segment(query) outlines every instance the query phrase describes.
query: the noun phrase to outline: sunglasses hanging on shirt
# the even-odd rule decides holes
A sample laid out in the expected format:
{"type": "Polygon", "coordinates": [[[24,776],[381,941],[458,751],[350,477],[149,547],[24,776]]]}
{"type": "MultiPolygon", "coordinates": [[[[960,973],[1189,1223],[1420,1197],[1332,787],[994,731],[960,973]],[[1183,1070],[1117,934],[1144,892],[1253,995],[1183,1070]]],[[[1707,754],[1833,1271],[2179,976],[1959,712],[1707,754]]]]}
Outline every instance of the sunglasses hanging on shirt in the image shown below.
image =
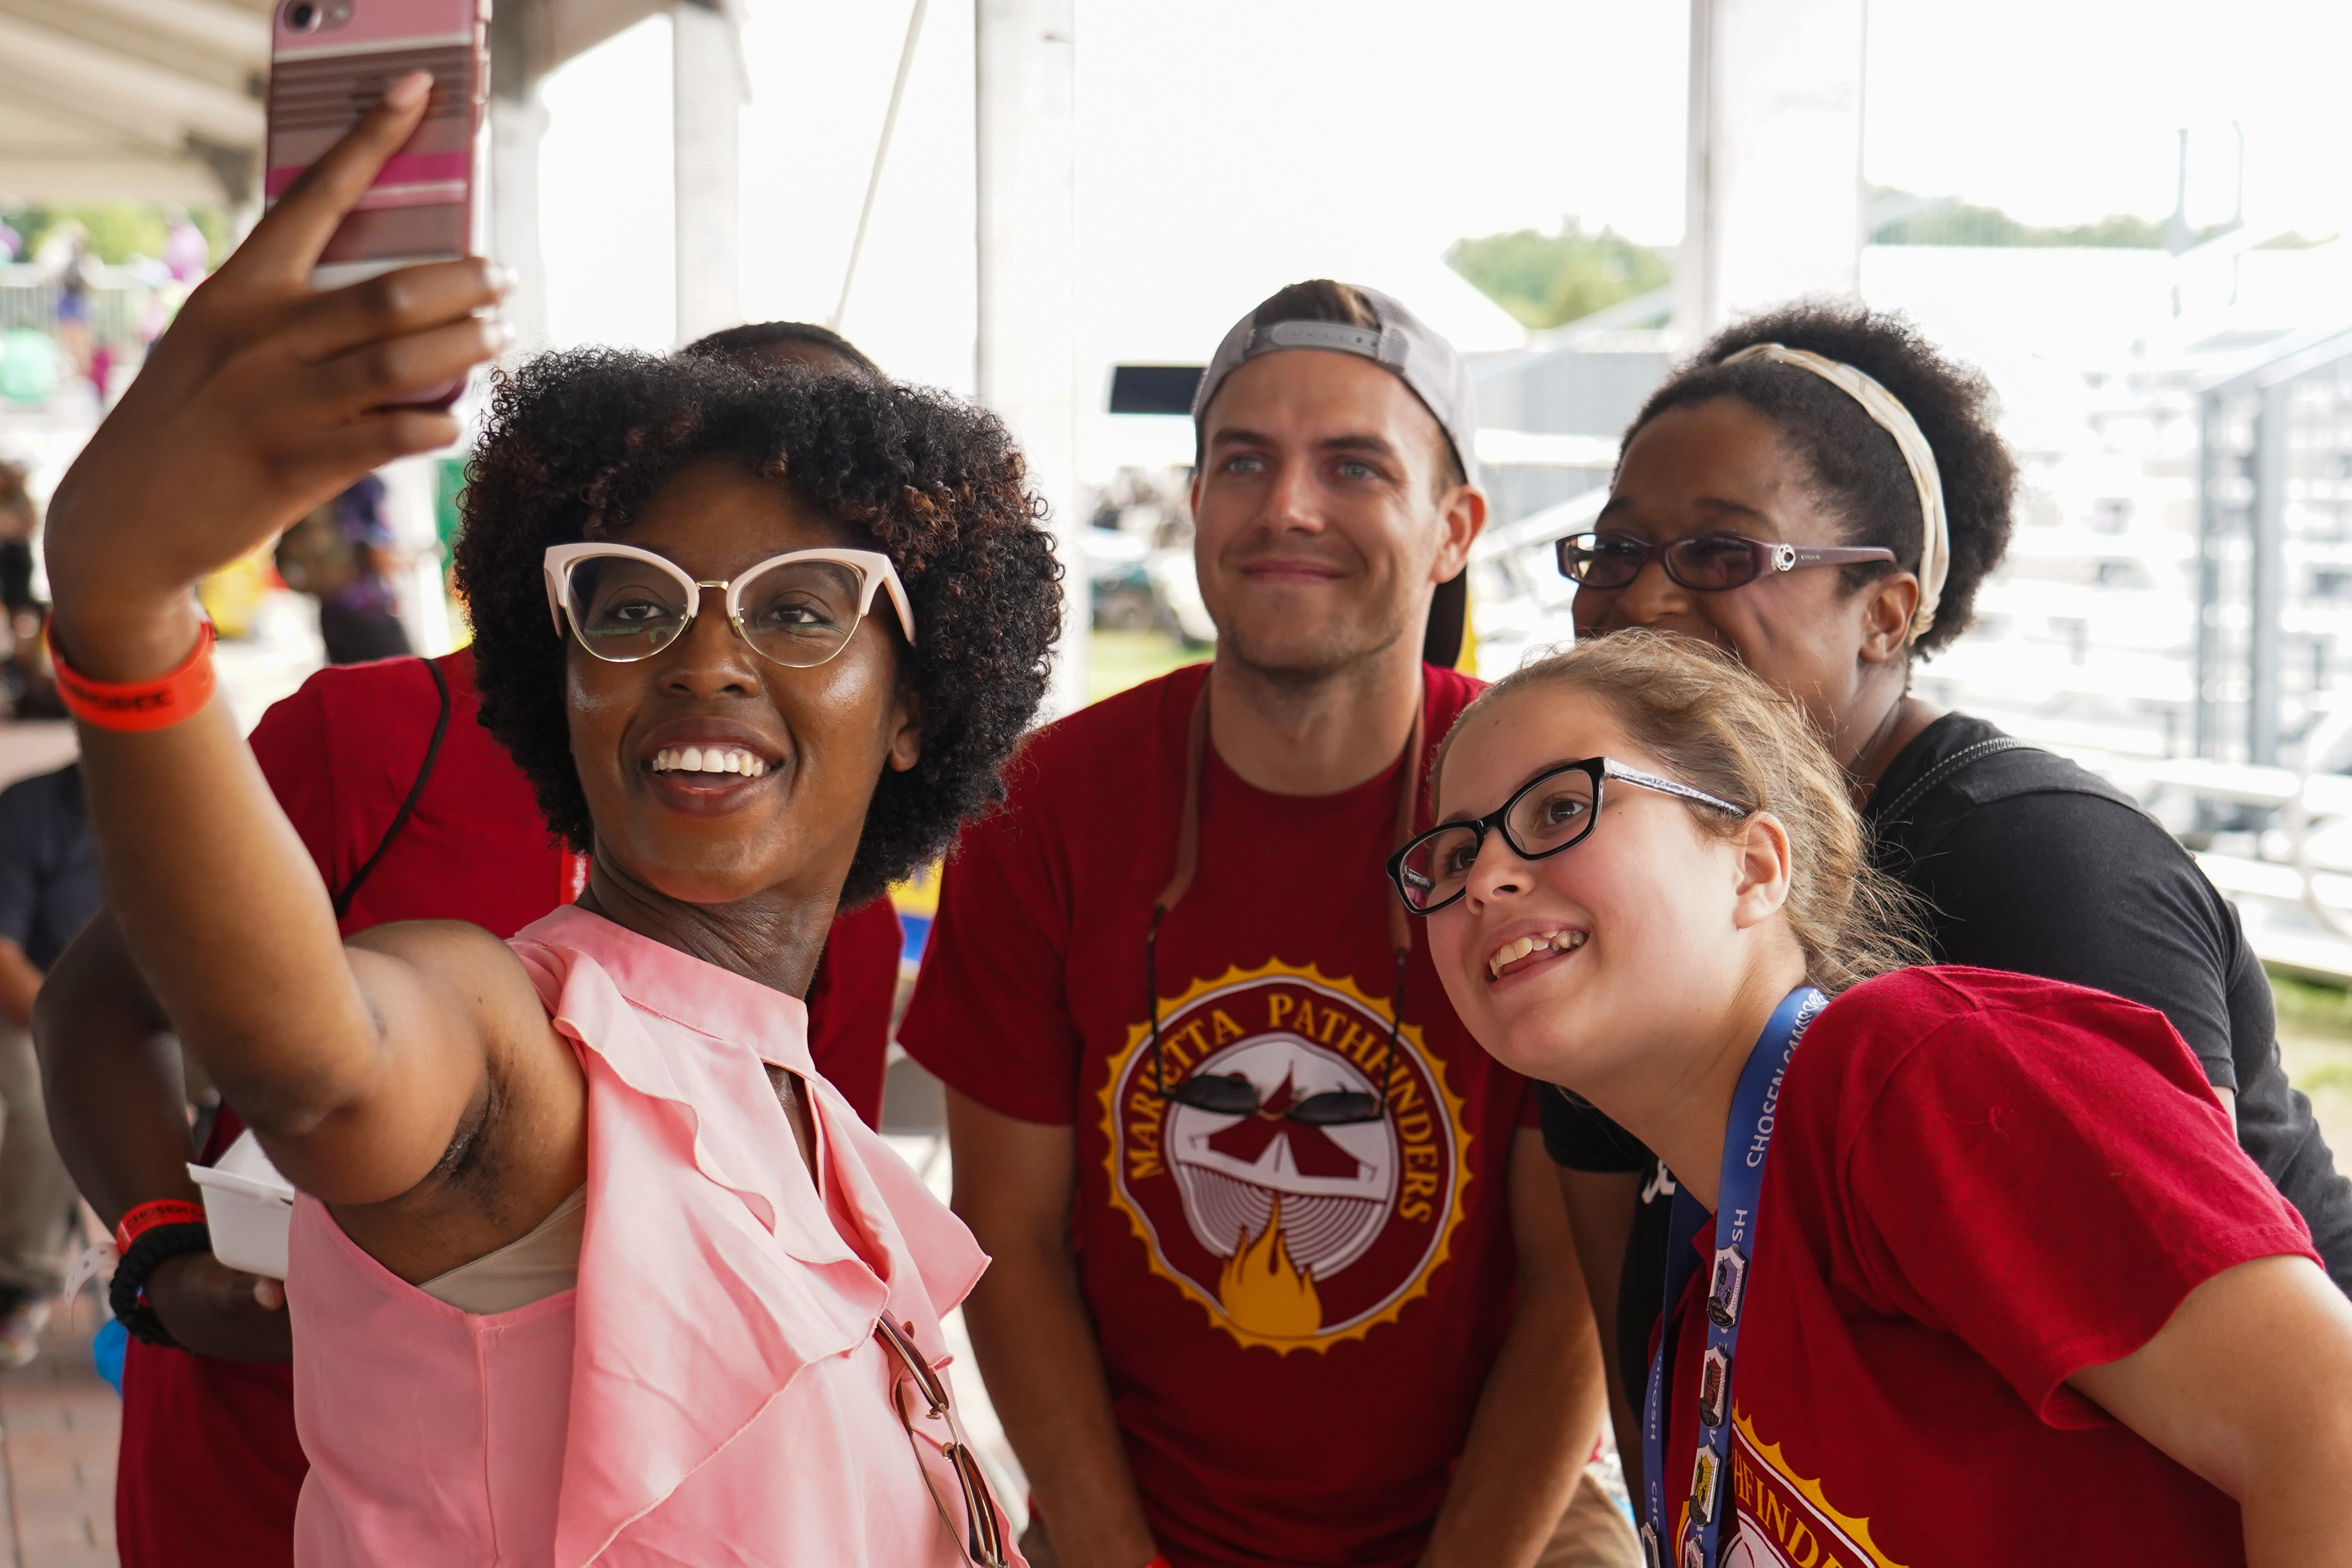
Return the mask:
{"type": "MultiPolygon", "coordinates": [[[[1205,679],[1190,719],[1186,787],[1174,875],[1157,900],[1147,933],[1147,965],[1153,1092],[1160,1098],[1215,1114],[1243,1116],[1266,1113],[1264,1096],[1254,1082],[1239,1073],[1192,1072],[1172,1084],[1168,1082],[1160,1030],[1160,1000],[1156,974],[1156,940],[1162,920],[1188,891],[1198,866],[1202,789],[1209,728],[1209,689],[1205,679]]],[[[1341,1089],[1311,1093],[1295,1100],[1278,1113],[1284,1119],[1307,1125],[1326,1126],[1366,1124],[1382,1120],[1393,1091],[1401,1033],[1404,984],[1411,951],[1411,932],[1397,904],[1386,900],[1396,970],[1391,1002],[1391,1022],[1379,1077],[1381,1092],[1341,1089]]],[[[1424,734],[1423,706],[1418,703],[1401,762],[1400,800],[1394,842],[1402,846],[1411,836],[1418,800],[1418,768],[1424,734]]]]}

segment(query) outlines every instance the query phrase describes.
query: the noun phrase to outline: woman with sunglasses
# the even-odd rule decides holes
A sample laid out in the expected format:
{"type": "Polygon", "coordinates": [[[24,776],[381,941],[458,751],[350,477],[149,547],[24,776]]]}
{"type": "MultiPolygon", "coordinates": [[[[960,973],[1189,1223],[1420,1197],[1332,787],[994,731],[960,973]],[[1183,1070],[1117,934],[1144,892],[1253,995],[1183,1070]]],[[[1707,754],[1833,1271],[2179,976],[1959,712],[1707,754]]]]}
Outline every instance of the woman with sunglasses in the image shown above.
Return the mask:
{"type": "Polygon", "coordinates": [[[1390,865],[1399,897],[1423,920],[1445,990],[1479,1042],[1509,1068],[1569,1087],[1662,1156],[1679,1186],[1660,1281],[1672,1312],[1641,1385],[1639,1509],[1654,1564],[2352,1563],[2340,1522],[2341,1478],[2352,1471],[2352,1308],[2320,1270],[2305,1225],[2241,1151],[2199,1064],[2158,1012],[2089,989],[1984,969],[1911,967],[1902,890],[1871,868],[1844,776],[1796,709],[1726,656],[1685,638],[1635,631],[1582,644],[1503,680],[1467,708],[1437,758],[1431,789],[1438,827],[1409,841],[1390,865]]]}
{"type": "MultiPolygon", "coordinates": [[[[1609,501],[1591,533],[1561,541],[1560,570],[1580,584],[1572,611],[1580,639],[1644,627],[1676,632],[1724,649],[1801,706],[1844,770],[1877,866],[1917,894],[1936,959],[2086,985],[2159,1009],[2186,1040],[2234,1116],[2242,1145],[2304,1217],[2336,1285],[2352,1292],[2352,1195],[2279,1059],[2269,985],[2231,908],[2168,833],[2127,798],[2074,763],[2013,740],[1982,719],[1939,710],[1908,692],[1913,663],[1947,647],[1969,624],[1977,590],[2008,547],[2015,466],[1994,427],[1990,390],[1978,374],[1944,358],[1904,321],[1854,306],[1810,304],[1745,321],[1715,339],[1652,396],[1629,430],[1609,501]]],[[[1627,1432],[1658,1296],[1673,1187],[1638,1141],[1568,1096],[1544,1096],[1547,1141],[1562,1168],[1580,1257],[1607,1340],[1617,1426],[1627,1432]]],[[[2045,1199],[2053,1212],[2077,1204],[2078,1195],[2053,1187],[2045,1199]]]]}
{"type": "MultiPolygon", "coordinates": [[[[801,1000],[834,913],[933,856],[996,790],[998,768],[1039,702],[1059,607],[1058,573],[1014,450],[987,416],[934,395],[835,377],[751,377],[720,362],[590,351],[540,360],[500,385],[471,469],[457,567],[474,629],[482,719],[527,774],[554,831],[593,862],[585,894],[506,943],[457,922],[383,925],[341,944],[327,893],[218,702],[188,586],[383,460],[446,444],[457,423],[424,401],[501,347],[496,270],[474,260],[415,267],[329,294],[307,282],[337,223],[416,123],[427,80],[412,75],[285,198],[186,309],[58,492],[51,552],[60,680],[73,688],[96,829],[123,936],[182,1036],[297,1187],[289,1274],[298,1426],[310,1462],[296,1522],[298,1563],[771,1562],[940,1565],[1017,1560],[954,1414],[939,1322],[985,1265],[967,1233],[809,1066],[801,1000]]],[[[117,1232],[131,1272],[201,1232],[202,1213],[131,1211],[117,1232]]]]}

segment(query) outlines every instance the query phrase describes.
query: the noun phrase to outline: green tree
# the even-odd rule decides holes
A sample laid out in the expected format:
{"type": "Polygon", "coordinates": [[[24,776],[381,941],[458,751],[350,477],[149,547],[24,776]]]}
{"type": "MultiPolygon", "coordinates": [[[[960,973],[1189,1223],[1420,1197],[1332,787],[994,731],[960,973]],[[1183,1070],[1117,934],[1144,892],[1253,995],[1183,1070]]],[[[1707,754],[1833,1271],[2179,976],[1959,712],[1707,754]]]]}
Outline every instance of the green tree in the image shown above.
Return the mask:
{"type": "MultiPolygon", "coordinates": [[[[35,206],[7,214],[9,225],[22,235],[27,258],[37,249],[43,236],[52,228],[67,221],[78,222],[89,235],[91,250],[102,263],[120,265],[137,256],[160,257],[170,220],[168,209],[161,204],[123,203],[94,205],[35,206]]],[[[215,207],[190,210],[189,216],[208,240],[212,265],[217,266],[228,249],[229,225],[226,213],[215,207]]]]}
{"type": "MultiPolygon", "coordinates": [[[[2014,247],[2163,248],[2166,225],[2131,214],[2111,214],[2093,223],[2053,226],[2028,225],[1994,207],[1951,201],[1939,203],[1876,227],[1873,242],[1884,245],[2014,247]]],[[[1907,204],[1916,200],[1907,192],[1877,186],[1871,193],[1874,203],[1907,204]]],[[[2216,225],[2195,231],[2200,243],[2223,233],[2227,225],[2216,225]]]]}
{"type": "Polygon", "coordinates": [[[1538,329],[1556,327],[1666,286],[1673,276],[1664,254],[1604,228],[1589,234],[1576,218],[1567,217],[1556,235],[1528,229],[1457,241],[1445,254],[1448,264],[1525,325],[1538,329]]]}

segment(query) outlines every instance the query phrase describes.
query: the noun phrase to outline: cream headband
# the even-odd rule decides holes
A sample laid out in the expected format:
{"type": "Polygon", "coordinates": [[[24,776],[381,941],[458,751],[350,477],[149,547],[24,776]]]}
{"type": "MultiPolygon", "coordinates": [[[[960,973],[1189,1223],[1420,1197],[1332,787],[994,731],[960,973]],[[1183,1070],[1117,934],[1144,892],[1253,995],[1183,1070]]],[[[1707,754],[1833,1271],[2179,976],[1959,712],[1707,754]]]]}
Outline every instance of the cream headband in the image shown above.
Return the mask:
{"type": "Polygon", "coordinates": [[[1758,357],[1808,370],[1846,392],[1859,402],[1866,413],[1895,440],[1918,492],[1923,518],[1923,549],[1919,573],[1921,595],[1906,643],[1915,643],[1931,629],[1948,572],[1950,549],[1948,520],[1938,467],[1931,446],[1906,409],[1875,380],[1855,367],[1808,351],[1768,342],[1748,347],[1718,362],[1728,365],[1758,357]]]}

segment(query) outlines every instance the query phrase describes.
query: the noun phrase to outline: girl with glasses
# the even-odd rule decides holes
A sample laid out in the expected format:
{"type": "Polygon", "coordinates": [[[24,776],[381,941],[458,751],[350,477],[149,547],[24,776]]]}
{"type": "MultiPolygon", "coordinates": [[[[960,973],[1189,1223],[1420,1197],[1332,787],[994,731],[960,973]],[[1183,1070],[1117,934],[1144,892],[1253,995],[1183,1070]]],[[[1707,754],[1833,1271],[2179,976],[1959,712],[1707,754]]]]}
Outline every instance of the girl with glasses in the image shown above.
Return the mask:
{"type": "MultiPolygon", "coordinates": [[[[1776,309],[1723,332],[1667,380],[1635,419],[1594,535],[1561,542],[1561,569],[1580,584],[1572,610],[1580,640],[1642,627],[1677,632],[1723,649],[1801,708],[1842,768],[1874,866],[1917,894],[1929,952],[1938,961],[2019,972],[2098,988],[2160,1010],[2186,1040],[2234,1117],[2240,1144],[2304,1218],[2333,1280],[2352,1292],[2352,1195],[2280,1061],[2268,982],[2233,910],[2165,829],[2103,779],[1968,714],[1943,712],[1911,691],[1912,673],[1966,631],[1981,586],[2009,545],[2017,469],[1995,426],[1990,388],[1976,372],[1946,358],[1903,319],[1844,304],[1776,309]]],[[[1670,1204],[1649,1149],[1589,1109],[1547,1094],[1542,1112],[1605,1338],[1620,1430],[1625,1430],[1654,1320],[1670,1204]]],[[[2042,1200],[2053,1211],[2080,1200],[2054,1188],[2042,1200]]]]}
{"type": "MultiPolygon", "coordinates": [[[[307,287],[319,251],[422,110],[424,78],[410,76],[283,201],[190,304],[60,489],[51,527],[59,674],[83,726],[84,765],[121,933],[179,1032],[297,1188],[289,1252],[297,1422],[310,1463],[295,1526],[297,1563],[781,1562],[937,1566],[1018,1561],[956,1416],[940,1323],[985,1264],[968,1234],[810,1066],[802,1001],[833,915],[929,860],[998,789],[997,770],[1035,709],[1059,613],[1058,573],[1015,450],[988,416],[938,396],[845,377],[752,377],[719,361],[588,351],[541,359],[500,382],[470,469],[457,571],[473,627],[482,721],[521,766],[554,834],[591,859],[585,893],[506,943],[455,921],[383,925],[342,945],[328,896],[219,702],[188,586],[383,461],[454,440],[457,422],[422,401],[501,348],[496,270],[475,261],[416,267],[329,294],[307,287]]],[[[164,1202],[123,1216],[118,1296],[158,1260],[202,1242],[203,1213],[164,1202]]]]}
{"type": "Polygon", "coordinates": [[[1660,1279],[1669,1315],[1637,1395],[1643,1485],[1635,1499],[1654,1563],[2100,1562],[2295,1563],[2346,1561],[2335,1499],[2352,1459],[2352,1309],[2320,1270],[2305,1225],[2242,1153],[2196,1061],[2159,1013],[2093,990],[1988,970],[1913,967],[1903,891],[1872,868],[1844,776],[1796,709],[1725,656],[1686,639],[1630,631],[1545,660],[1499,683],[1466,710],[1438,757],[1431,788],[1438,827],[1407,845],[1392,868],[1400,897],[1423,919],[1445,990],[1480,1043],[1507,1066],[1570,1089],[1663,1157],[1675,1226],[1660,1279]]]}

